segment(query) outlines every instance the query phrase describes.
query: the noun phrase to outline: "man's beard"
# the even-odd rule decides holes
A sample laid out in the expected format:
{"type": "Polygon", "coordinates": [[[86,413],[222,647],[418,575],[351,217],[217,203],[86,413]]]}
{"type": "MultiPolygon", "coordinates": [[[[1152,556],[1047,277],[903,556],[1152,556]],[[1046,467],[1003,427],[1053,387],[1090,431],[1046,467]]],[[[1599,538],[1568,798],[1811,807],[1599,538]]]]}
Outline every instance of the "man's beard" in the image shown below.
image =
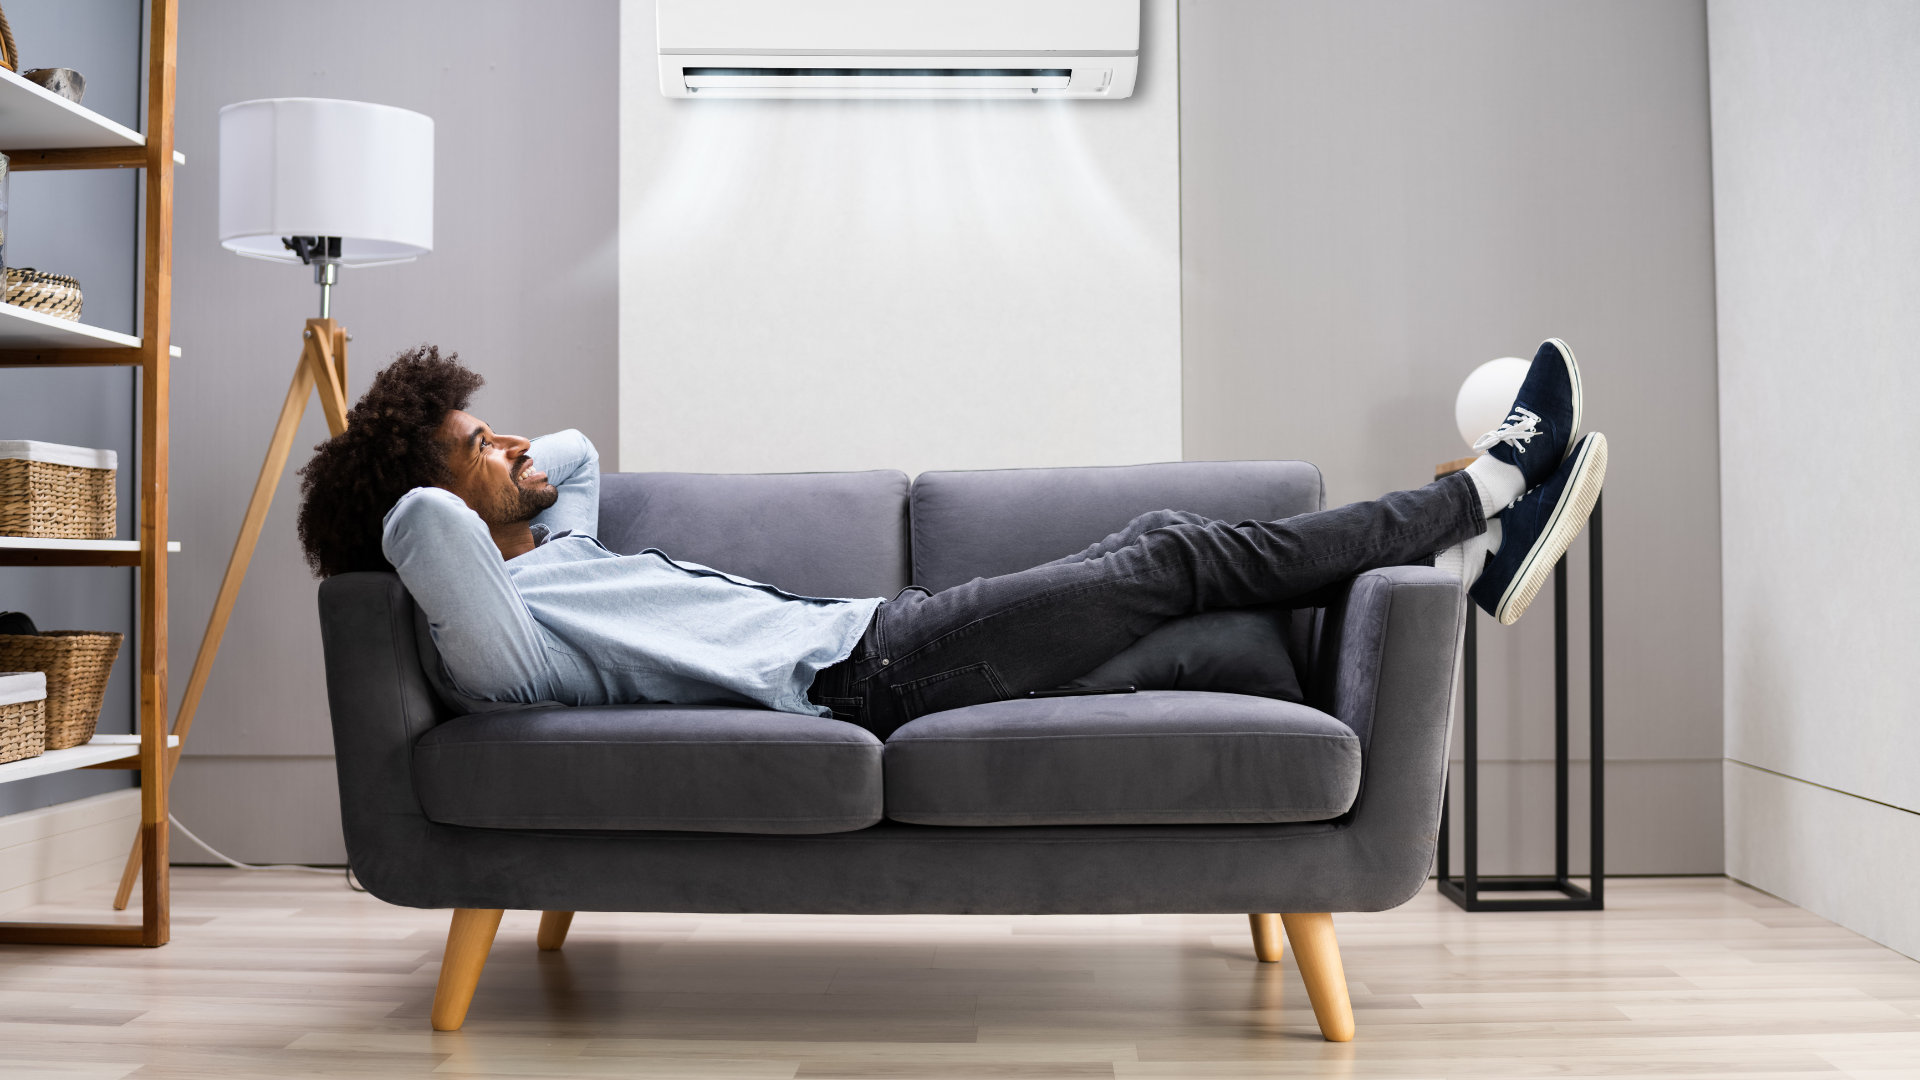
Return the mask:
{"type": "MultiPolygon", "coordinates": [[[[558,490],[550,484],[542,489],[530,490],[521,486],[516,475],[508,480],[505,490],[501,491],[494,507],[497,516],[503,524],[512,524],[531,520],[540,513],[554,505],[558,497],[558,490]]],[[[518,472],[528,472],[530,467],[523,458],[523,466],[518,472]]]]}

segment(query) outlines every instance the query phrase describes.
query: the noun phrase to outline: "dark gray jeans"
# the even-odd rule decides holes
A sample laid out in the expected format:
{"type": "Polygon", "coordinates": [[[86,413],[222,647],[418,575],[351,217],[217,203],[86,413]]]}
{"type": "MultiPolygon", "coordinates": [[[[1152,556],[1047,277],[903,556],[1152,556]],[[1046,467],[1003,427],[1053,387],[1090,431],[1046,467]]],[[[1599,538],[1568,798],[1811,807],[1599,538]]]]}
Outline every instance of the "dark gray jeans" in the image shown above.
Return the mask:
{"type": "Polygon", "coordinates": [[[879,608],[852,656],[817,675],[810,697],[884,739],[896,728],[924,714],[1004,699],[1062,685],[1094,669],[1169,618],[1208,610],[1266,605],[1324,606],[1318,595],[1369,569],[1428,562],[1434,553],[1486,530],[1477,490],[1464,474],[1454,474],[1420,489],[1277,521],[1230,524],[1176,511],[1151,512],[1082,552],[1014,574],[979,579],[933,594],[914,586],[879,608]]]}

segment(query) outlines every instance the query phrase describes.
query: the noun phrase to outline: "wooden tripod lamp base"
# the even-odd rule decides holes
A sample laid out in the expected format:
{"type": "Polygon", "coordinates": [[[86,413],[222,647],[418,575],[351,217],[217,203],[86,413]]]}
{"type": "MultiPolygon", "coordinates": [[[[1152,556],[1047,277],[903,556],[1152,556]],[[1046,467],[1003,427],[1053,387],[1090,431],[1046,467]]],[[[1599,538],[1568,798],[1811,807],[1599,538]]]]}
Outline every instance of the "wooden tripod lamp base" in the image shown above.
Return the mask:
{"type": "MultiPolygon", "coordinates": [[[[171,731],[180,744],[167,750],[165,769],[169,784],[177,766],[220,644],[311,395],[316,389],[331,435],[337,436],[346,430],[348,405],[345,393],[349,336],[332,318],[307,319],[302,350],[250,500],[171,731]]],[[[141,834],[136,834],[114,904],[115,910],[125,910],[140,872],[142,848],[141,834]]]]}

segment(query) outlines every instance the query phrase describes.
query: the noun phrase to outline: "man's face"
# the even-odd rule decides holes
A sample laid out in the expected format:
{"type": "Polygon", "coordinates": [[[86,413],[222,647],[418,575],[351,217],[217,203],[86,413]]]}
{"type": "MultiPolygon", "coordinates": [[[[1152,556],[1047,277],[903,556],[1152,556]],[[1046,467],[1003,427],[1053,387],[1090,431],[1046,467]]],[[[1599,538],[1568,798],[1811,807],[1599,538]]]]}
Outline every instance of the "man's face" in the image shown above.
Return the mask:
{"type": "Polygon", "coordinates": [[[529,440],[514,436],[498,435],[476,417],[458,410],[448,413],[437,434],[447,449],[447,464],[452,480],[443,486],[460,496],[491,528],[527,521],[554,504],[559,495],[544,471],[537,470],[528,454],[529,440]]]}

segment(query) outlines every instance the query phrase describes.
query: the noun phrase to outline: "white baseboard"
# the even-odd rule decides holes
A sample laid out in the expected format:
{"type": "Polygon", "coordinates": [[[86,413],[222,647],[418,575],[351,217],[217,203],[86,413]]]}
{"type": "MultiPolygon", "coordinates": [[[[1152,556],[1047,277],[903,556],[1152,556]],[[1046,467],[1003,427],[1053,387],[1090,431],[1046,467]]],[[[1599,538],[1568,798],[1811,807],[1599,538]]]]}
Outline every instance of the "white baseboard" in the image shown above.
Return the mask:
{"type": "Polygon", "coordinates": [[[1920,814],[1730,760],[1725,765],[1727,875],[1795,904],[1910,957],[1920,958],[1920,836],[1920,814]]]}
{"type": "Polygon", "coordinates": [[[0,818],[0,914],[68,898],[87,887],[118,881],[140,820],[140,790],[124,789],[0,818]]]}

